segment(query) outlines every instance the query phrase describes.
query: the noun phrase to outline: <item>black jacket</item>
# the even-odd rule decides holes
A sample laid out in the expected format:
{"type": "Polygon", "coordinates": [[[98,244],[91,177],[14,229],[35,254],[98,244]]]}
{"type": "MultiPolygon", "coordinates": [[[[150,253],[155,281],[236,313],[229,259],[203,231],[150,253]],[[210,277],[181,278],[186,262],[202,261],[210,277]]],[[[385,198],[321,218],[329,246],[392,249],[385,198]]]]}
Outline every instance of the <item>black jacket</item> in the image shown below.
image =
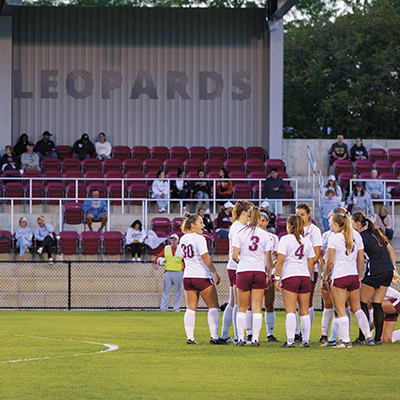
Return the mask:
{"type": "Polygon", "coordinates": [[[80,140],[76,141],[73,147],[73,151],[75,154],[84,155],[89,154],[92,156],[93,156],[95,152],[95,148],[93,144],[89,139],[85,144],[81,138],[80,140]]]}
{"type": "MultiPolygon", "coordinates": [[[[14,154],[12,155],[12,159],[15,164],[15,166],[9,165],[9,167],[6,166],[5,169],[10,170],[12,169],[19,170],[20,166],[20,161],[18,156],[14,154]]],[[[8,164],[9,163],[7,154],[4,154],[1,159],[1,167],[2,171],[4,170],[3,167],[4,164],[8,164]]]]}
{"type": "Polygon", "coordinates": [[[56,147],[53,141],[50,140],[46,142],[42,139],[36,143],[34,150],[34,152],[38,152],[42,154],[43,156],[48,155],[45,153],[50,153],[54,152],[56,147]]]}

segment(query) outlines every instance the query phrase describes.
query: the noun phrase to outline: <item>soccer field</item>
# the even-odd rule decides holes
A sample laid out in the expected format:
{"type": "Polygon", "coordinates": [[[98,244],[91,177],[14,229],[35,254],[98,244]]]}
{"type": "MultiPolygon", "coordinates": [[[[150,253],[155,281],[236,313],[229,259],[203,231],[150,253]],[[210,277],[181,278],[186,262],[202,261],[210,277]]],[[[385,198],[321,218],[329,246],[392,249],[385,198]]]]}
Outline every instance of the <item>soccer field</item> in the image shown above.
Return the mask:
{"type": "MultiPolygon", "coordinates": [[[[316,312],[311,337],[311,348],[281,349],[278,344],[265,342],[265,323],[260,340],[262,347],[210,346],[206,312],[197,312],[195,335],[199,345],[187,346],[183,323],[184,313],[139,312],[35,311],[1,311],[0,316],[0,349],[1,399],[194,399],[207,397],[211,399],[255,398],[294,399],[333,399],[348,398],[373,399],[397,398],[397,371],[399,364],[400,342],[373,347],[357,346],[350,349],[321,348],[319,344],[321,312],[316,312]],[[10,362],[10,360],[37,359],[29,361],[10,362]],[[119,346],[115,350],[102,344],[119,346]]],[[[285,313],[277,312],[275,335],[281,340],[285,341],[285,313]]],[[[358,326],[353,318],[350,338],[355,339],[358,326]]]]}

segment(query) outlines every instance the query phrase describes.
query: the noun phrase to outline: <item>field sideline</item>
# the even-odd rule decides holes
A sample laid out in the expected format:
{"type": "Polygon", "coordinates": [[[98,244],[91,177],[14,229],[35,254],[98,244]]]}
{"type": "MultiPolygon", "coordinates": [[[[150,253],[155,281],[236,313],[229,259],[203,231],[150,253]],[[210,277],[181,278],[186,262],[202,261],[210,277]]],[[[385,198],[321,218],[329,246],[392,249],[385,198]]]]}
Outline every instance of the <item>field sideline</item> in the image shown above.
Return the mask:
{"type": "MultiPolygon", "coordinates": [[[[257,398],[292,399],[339,399],[375,399],[396,398],[399,390],[397,372],[399,366],[400,342],[370,348],[365,346],[342,349],[321,348],[319,344],[321,312],[316,312],[311,337],[311,349],[280,349],[279,344],[265,343],[265,322],[260,340],[261,348],[208,345],[209,335],[206,312],[197,312],[195,336],[199,346],[187,346],[183,323],[183,313],[148,311],[123,312],[55,311],[1,311],[0,316],[0,368],[1,380],[0,399],[192,399],[206,396],[210,399],[257,398]],[[115,344],[120,349],[100,354],[95,352],[107,349],[101,345],[87,342],[115,344]],[[4,362],[23,358],[38,358],[47,356],[51,358],[15,363],[4,362]]],[[[285,312],[277,312],[276,336],[284,342],[285,336],[285,312]]],[[[353,318],[350,338],[355,339],[358,326],[353,318]]]]}

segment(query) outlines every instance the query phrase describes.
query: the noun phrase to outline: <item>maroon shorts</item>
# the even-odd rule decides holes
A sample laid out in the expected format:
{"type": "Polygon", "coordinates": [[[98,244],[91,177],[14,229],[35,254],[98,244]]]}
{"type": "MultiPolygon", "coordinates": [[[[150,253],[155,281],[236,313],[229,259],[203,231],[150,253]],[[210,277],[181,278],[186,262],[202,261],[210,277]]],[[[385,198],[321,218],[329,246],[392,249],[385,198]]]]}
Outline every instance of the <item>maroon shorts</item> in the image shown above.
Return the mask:
{"type": "Polygon", "coordinates": [[[265,272],[257,271],[246,271],[237,273],[236,282],[236,287],[241,290],[246,291],[250,291],[253,289],[265,289],[266,285],[266,276],[265,272]]]}
{"type": "Polygon", "coordinates": [[[196,291],[201,292],[213,284],[212,280],[209,278],[184,278],[183,281],[184,290],[187,291],[196,291]]]}
{"type": "Polygon", "coordinates": [[[230,283],[230,287],[232,287],[236,285],[236,270],[234,270],[228,269],[227,272],[228,270],[228,275],[230,283]]]}
{"type": "Polygon", "coordinates": [[[281,287],[286,290],[291,292],[296,293],[302,294],[311,292],[311,282],[310,277],[306,276],[292,276],[294,277],[289,277],[282,280],[282,284],[281,287]]]}
{"type": "MultiPolygon", "coordinates": [[[[385,314],[384,317],[384,321],[393,322],[397,322],[398,317],[400,313],[400,302],[398,302],[395,307],[396,311],[396,313],[392,314],[385,314]]],[[[398,301],[396,300],[398,299],[390,299],[389,301],[393,304],[398,301]]]]}
{"type": "Polygon", "coordinates": [[[332,279],[332,285],[336,287],[341,289],[345,289],[350,292],[356,290],[360,288],[360,284],[359,277],[358,275],[353,275],[349,276],[346,276],[338,278],[332,279]]]}

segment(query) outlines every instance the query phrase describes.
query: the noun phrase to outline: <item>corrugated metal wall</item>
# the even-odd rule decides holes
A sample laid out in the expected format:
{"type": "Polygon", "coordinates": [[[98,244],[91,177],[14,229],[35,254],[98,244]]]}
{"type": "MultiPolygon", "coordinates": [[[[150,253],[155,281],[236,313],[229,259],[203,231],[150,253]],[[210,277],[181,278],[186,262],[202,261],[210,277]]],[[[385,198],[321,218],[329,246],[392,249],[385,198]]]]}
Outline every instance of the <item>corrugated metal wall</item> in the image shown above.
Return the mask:
{"type": "MultiPolygon", "coordinates": [[[[185,146],[200,145],[248,146],[261,144],[263,103],[262,92],[263,76],[265,13],[258,9],[227,10],[211,9],[151,9],[117,8],[21,7],[13,14],[13,68],[14,72],[13,141],[24,131],[36,141],[44,130],[53,132],[56,144],[71,144],[86,131],[93,140],[100,131],[104,131],[112,144],[185,146]],[[79,100],[67,93],[66,83],[68,74],[75,70],[86,70],[93,77],[93,89],[88,97],[79,100]],[[220,74],[223,80],[222,95],[213,100],[199,100],[199,71],[212,71],[220,74]],[[191,99],[183,100],[175,91],[175,100],[167,99],[167,71],[183,71],[187,76],[186,92],[191,99]],[[140,95],[138,99],[130,99],[137,74],[142,70],[150,72],[159,99],[150,99],[147,94],[140,95]],[[123,77],[121,87],[110,91],[110,98],[102,99],[102,71],[115,70],[123,77]],[[239,71],[251,72],[250,78],[241,80],[251,86],[251,96],[244,100],[233,100],[232,92],[243,93],[231,83],[233,74],[239,71]],[[46,87],[44,91],[58,98],[43,98],[42,70],[57,70],[57,76],[49,78],[57,87],[46,87]],[[30,98],[21,98],[21,92],[28,92],[30,98]]],[[[83,90],[83,79],[75,79],[75,91],[83,90]]],[[[212,92],[213,88],[209,81],[208,90],[212,92]]]]}

